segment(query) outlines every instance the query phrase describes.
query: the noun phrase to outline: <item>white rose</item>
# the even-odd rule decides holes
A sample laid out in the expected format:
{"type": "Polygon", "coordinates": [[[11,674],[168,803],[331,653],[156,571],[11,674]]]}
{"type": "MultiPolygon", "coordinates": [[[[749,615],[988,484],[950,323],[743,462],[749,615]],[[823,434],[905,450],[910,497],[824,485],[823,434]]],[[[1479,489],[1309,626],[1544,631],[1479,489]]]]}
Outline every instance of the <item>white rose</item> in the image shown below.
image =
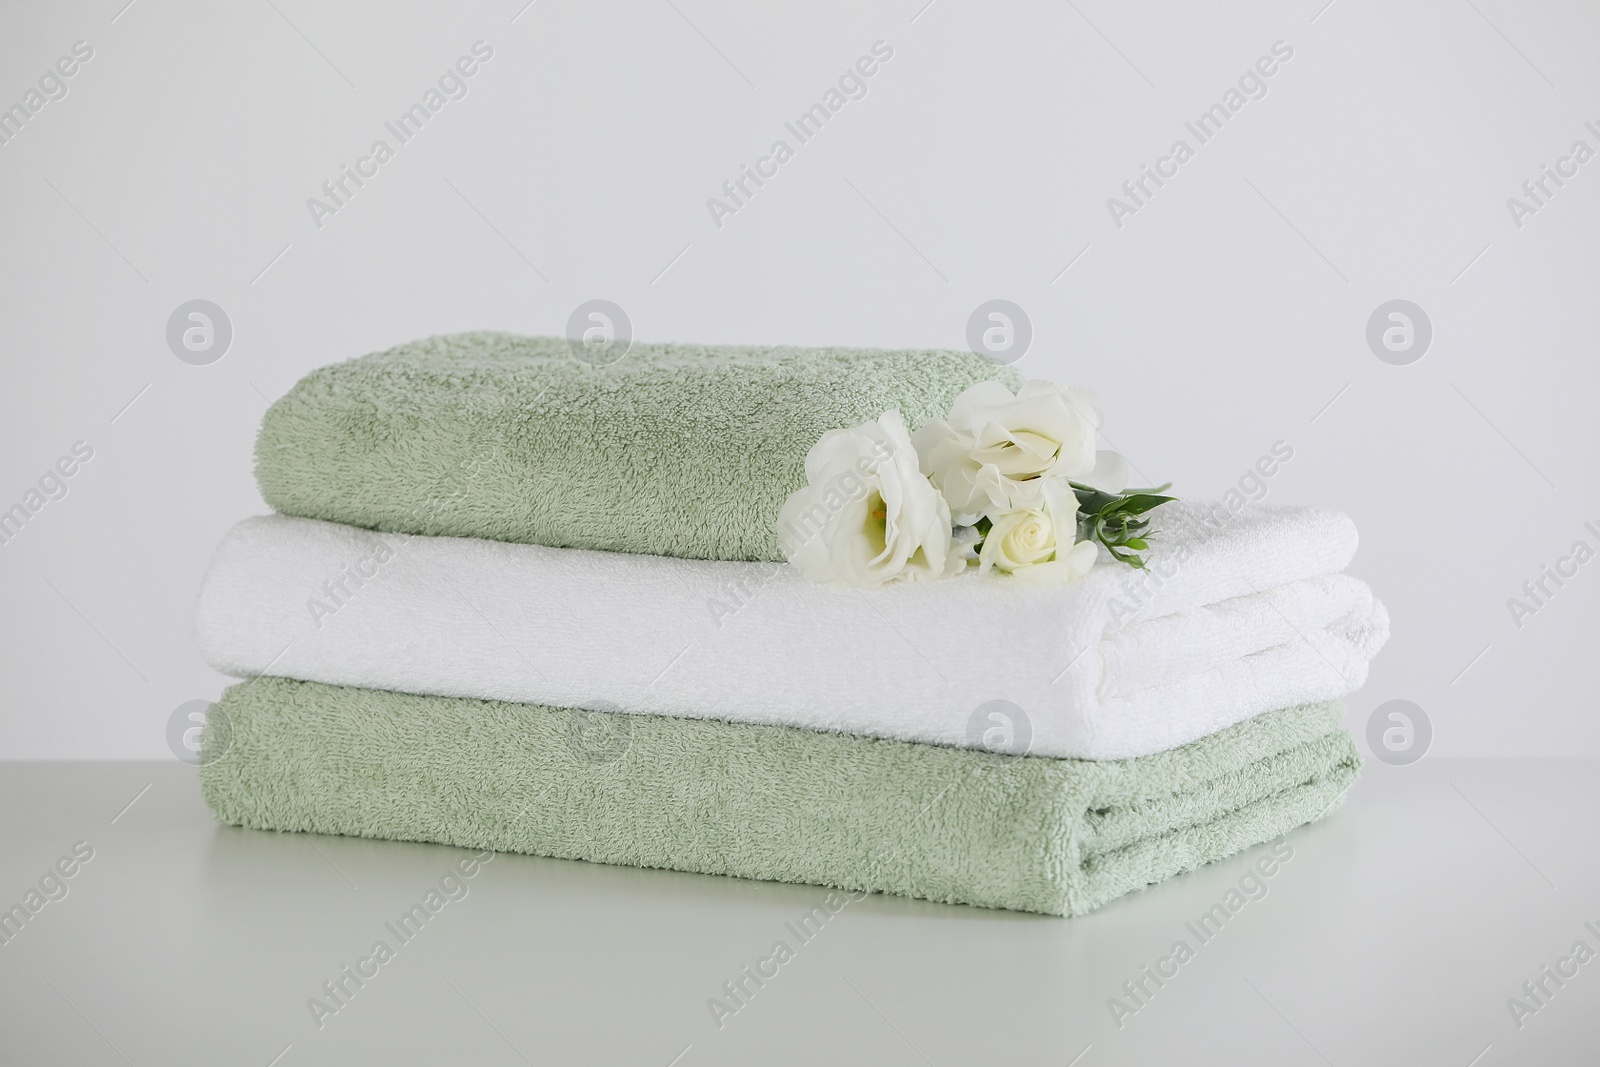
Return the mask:
{"type": "Polygon", "coordinates": [[[1040,506],[1037,481],[1053,475],[1082,481],[1095,471],[1097,459],[1095,444],[1102,417],[1096,395],[1084,386],[1062,387],[1047,381],[1027,381],[1014,396],[1004,384],[990,380],[973,386],[956,398],[947,420],[930,420],[913,437],[923,471],[946,498],[957,524],[969,525],[984,515],[1040,506]]]}
{"type": "Polygon", "coordinates": [[[979,552],[979,572],[986,573],[992,568],[1032,581],[1057,582],[1073,580],[1087,573],[1095,563],[1097,550],[1093,542],[1072,543],[1076,533],[1076,498],[1063,479],[1052,479],[1040,488],[1044,506],[1014,509],[995,516],[979,552]]]}
{"type": "Polygon", "coordinates": [[[920,471],[917,457],[899,412],[889,411],[876,421],[846,430],[830,430],[808,452],[805,463],[808,485],[790,495],[779,513],[777,531],[786,557],[810,580],[871,588],[891,581],[944,577],[965,567],[965,561],[952,545],[952,526],[948,504],[920,471]]]}

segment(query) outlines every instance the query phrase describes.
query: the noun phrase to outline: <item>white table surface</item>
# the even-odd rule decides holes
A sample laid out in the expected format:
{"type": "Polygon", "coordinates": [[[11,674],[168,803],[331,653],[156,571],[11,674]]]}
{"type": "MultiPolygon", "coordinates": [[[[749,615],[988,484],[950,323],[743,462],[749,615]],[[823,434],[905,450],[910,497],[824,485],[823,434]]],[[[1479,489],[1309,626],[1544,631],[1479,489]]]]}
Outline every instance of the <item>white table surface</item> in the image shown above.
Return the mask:
{"type": "Polygon", "coordinates": [[[306,1002],[370,948],[465,852],[437,846],[245,831],[217,825],[202,803],[192,768],[176,763],[0,763],[0,909],[18,902],[75,842],[87,841],[94,854],[0,952],[0,1062],[8,1064],[239,1064],[254,1067],[363,1063],[696,1065],[770,1063],[906,1065],[1323,1064],[1498,1065],[1600,1064],[1600,957],[1586,963],[1518,1027],[1506,1003],[1581,940],[1600,953],[1600,862],[1600,764],[1575,761],[1425,761],[1405,768],[1370,762],[1348,805],[1326,823],[1290,835],[1295,856],[1205,945],[1185,925],[1223,899],[1265,847],[1120,900],[1087,917],[1065,920],[875,896],[849,905],[803,946],[784,927],[827,895],[819,889],[501,854],[319,1028],[306,1002]],[[719,1029],[707,1002],[782,939],[795,956],[719,1029]],[[1195,954],[1119,1028],[1107,1001],[1182,938],[1195,954]]]}

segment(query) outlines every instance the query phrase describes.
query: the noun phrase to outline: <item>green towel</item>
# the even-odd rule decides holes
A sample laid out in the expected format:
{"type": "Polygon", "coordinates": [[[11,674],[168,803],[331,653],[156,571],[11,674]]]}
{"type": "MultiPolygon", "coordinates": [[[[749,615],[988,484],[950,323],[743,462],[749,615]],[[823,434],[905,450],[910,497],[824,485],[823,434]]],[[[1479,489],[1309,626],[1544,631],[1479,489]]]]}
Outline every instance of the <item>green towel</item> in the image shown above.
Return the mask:
{"type": "Polygon", "coordinates": [[[944,416],[957,395],[980,380],[997,379],[1014,388],[1022,381],[1015,371],[966,352],[779,348],[637,344],[619,361],[603,368],[581,362],[563,339],[470,333],[431,338],[311,372],[268,410],[256,446],[256,474],[265,502],[282,513],[389,531],[711,559],[782,560],[774,528],[782,501],[803,483],[806,451],[829,429],[854,426],[896,408],[912,430],[931,417],[944,416]]]}
{"type": "Polygon", "coordinates": [[[465,847],[819,885],[1061,915],[1081,914],[1129,892],[1269,840],[1333,810],[1357,776],[1360,761],[1334,702],[1267,713],[1175,750],[1129,760],[1101,762],[1024,757],[788,728],[652,716],[609,716],[530,705],[413,695],[263,677],[227,689],[203,737],[201,784],[206,801],[223,822],[247,827],[442,843],[465,847]]]}

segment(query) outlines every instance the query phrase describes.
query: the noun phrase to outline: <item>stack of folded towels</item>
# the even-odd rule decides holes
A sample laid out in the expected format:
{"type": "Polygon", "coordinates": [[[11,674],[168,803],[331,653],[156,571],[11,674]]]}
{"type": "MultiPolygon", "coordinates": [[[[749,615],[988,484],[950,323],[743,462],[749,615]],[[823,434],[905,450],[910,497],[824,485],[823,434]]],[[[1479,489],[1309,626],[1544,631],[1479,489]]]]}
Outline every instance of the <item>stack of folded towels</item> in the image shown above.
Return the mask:
{"type": "Polygon", "coordinates": [[[1357,546],[1351,521],[1325,509],[1253,506],[1237,513],[1174,502],[1158,508],[1145,571],[1108,559],[1071,584],[1036,585],[993,576],[853,589],[809,582],[783,561],[775,524],[785,497],[805,483],[804,456],[825,432],[898,410],[912,428],[941,415],[975,382],[1021,383],[1011,370],[965,353],[642,345],[605,368],[576,360],[565,341],[478,333],[435,338],[312,372],[266,413],[257,445],[257,480],[275,515],[245,520],[227,534],[205,579],[197,611],[198,644],[214,668],[246,679],[224,694],[203,739],[201,782],[206,801],[223,822],[250,827],[417,841],[896,894],[1069,916],[1284,833],[1335,809],[1360,771],[1337,699],[1360,686],[1387,633],[1387,615],[1363,583],[1342,574],[1357,546]]]}

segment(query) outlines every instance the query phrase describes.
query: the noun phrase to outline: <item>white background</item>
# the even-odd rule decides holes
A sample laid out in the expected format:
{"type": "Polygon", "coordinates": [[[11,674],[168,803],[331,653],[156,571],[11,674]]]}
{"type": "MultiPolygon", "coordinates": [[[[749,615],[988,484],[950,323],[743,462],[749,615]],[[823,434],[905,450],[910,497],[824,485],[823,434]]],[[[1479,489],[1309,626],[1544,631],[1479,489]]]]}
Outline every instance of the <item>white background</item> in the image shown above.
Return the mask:
{"type": "Polygon", "coordinates": [[[643,340],[962,347],[970,311],[995,296],[1024,306],[1036,333],[1021,370],[1099,389],[1112,442],[1146,475],[1196,499],[1218,497],[1279,439],[1295,448],[1267,498],[1340,507],[1355,516],[1364,540],[1355,568],[1390,606],[1395,634],[1349,709],[1357,733],[1383,700],[1416,700],[1435,723],[1434,755],[1600,755],[1593,656],[1600,562],[1590,564],[1519,630],[1505,602],[1600,521],[1593,420],[1600,161],[1591,162],[1519,229],[1505,201],[1600,123],[1600,8],[1575,0],[1519,6],[1504,0],[1183,5],[904,3],[769,6],[669,0],[426,5],[116,1],[0,10],[0,105],[9,106],[80,39],[95,55],[0,154],[0,508],[14,503],[80,438],[95,456],[0,554],[0,757],[165,757],[164,725],[175,706],[222,690],[190,641],[192,600],[212,548],[231,522],[264,510],[250,475],[252,439],[264,408],[310,368],[432,333],[478,328],[559,334],[574,306],[600,296],[620,303],[643,340]],[[494,59],[336,215],[314,226],[305,200],[358,155],[480,38],[494,59]],[[705,203],[881,39],[895,56],[737,215],[716,228],[705,203]],[[1294,57],[1136,216],[1115,227],[1105,201],[1157,156],[1279,39],[1294,57]],[[172,309],[194,297],[216,301],[233,320],[233,347],[210,367],[180,363],[163,336],[172,309]],[[1436,335],[1420,363],[1385,365],[1365,345],[1368,315],[1394,297],[1422,305],[1436,335]]]}

